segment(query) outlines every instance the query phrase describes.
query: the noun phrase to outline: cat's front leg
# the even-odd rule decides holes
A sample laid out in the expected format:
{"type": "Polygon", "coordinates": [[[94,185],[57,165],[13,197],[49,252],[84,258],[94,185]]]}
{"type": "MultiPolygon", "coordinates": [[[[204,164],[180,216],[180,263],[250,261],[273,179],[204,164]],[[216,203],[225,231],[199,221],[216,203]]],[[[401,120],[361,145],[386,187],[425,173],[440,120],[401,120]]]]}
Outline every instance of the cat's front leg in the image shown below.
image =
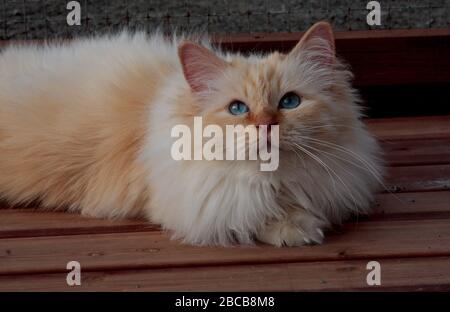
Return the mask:
{"type": "Polygon", "coordinates": [[[262,242],[272,245],[279,246],[299,246],[307,244],[318,244],[322,243],[324,236],[323,231],[329,226],[327,222],[320,219],[307,211],[303,209],[293,211],[289,212],[285,218],[281,220],[274,220],[268,221],[257,236],[257,239],[262,242]]]}

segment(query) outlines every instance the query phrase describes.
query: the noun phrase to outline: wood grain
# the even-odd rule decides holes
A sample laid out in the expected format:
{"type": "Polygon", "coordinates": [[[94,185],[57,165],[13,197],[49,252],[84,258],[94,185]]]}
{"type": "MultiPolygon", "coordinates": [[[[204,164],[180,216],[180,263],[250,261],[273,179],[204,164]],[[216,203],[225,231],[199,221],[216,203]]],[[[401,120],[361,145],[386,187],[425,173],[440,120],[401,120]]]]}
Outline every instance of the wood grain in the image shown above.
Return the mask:
{"type": "Polygon", "coordinates": [[[409,117],[373,119],[366,119],[365,121],[370,131],[381,140],[417,139],[437,139],[441,138],[448,139],[450,136],[450,115],[444,116],[409,117]]]}
{"type": "Polygon", "coordinates": [[[450,191],[431,191],[429,192],[409,192],[393,194],[386,193],[384,194],[378,194],[376,198],[376,204],[374,208],[373,215],[375,217],[379,217],[376,215],[381,215],[386,217],[390,215],[401,214],[401,215],[416,214],[421,214],[423,219],[433,213],[439,212],[443,212],[447,213],[450,212],[450,191]]]}
{"type": "MultiPolygon", "coordinates": [[[[47,212],[37,211],[33,209],[0,209],[0,238],[27,237],[52,236],[87,234],[115,233],[138,232],[159,231],[161,227],[144,220],[105,220],[85,217],[77,214],[72,214],[61,212],[47,212]]],[[[375,219],[379,220],[383,218],[388,219],[395,218],[400,219],[425,218],[433,216],[438,217],[443,215],[448,216],[450,212],[450,191],[440,191],[436,192],[417,192],[392,194],[388,193],[377,195],[372,216],[368,220],[375,219]]],[[[360,221],[367,220],[361,218],[360,221]]]]}
{"type": "Polygon", "coordinates": [[[255,265],[221,266],[217,267],[185,268],[91,272],[82,272],[81,286],[69,287],[66,283],[66,272],[48,274],[26,275],[12,277],[8,276],[0,276],[0,291],[316,291],[320,290],[335,291],[364,290],[362,291],[396,290],[423,291],[450,290],[450,277],[449,273],[450,257],[438,257],[437,258],[373,259],[380,262],[381,270],[381,286],[369,286],[366,281],[368,260],[298,263],[290,263],[255,265]]]}
{"type": "Polygon", "coordinates": [[[426,166],[415,166],[393,167],[388,168],[386,183],[387,189],[393,192],[411,192],[439,190],[446,190],[450,189],[450,165],[430,165],[426,166]]]}
{"type": "Polygon", "coordinates": [[[449,138],[437,139],[417,139],[395,140],[384,140],[380,142],[383,150],[384,156],[387,162],[391,166],[403,166],[407,165],[412,166],[412,165],[416,166],[434,164],[450,164],[450,136],[449,138]]]}
{"type": "Polygon", "coordinates": [[[405,221],[378,221],[347,224],[335,234],[329,235],[324,245],[298,248],[278,248],[262,245],[254,247],[239,247],[229,248],[188,246],[172,240],[164,233],[154,232],[125,233],[26,238],[0,239],[0,274],[13,274],[47,272],[60,272],[65,270],[65,265],[70,261],[75,260],[80,262],[85,270],[104,270],[135,269],[186,266],[197,266],[229,264],[288,262],[325,261],[344,259],[410,257],[437,255],[450,256],[450,219],[437,219],[439,220],[405,221]]]}
{"type": "Polygon", "coordinates": [[[79,214],[60,212],[45,212],[40,210],[30,209],[0,209],[0,238],[11,237],[31,237],[74,234],[103,233],[113,233],[143,231],[159,230],[159,226],[150,223],[144,220],[109,220],[86,217],[79,214]]]}

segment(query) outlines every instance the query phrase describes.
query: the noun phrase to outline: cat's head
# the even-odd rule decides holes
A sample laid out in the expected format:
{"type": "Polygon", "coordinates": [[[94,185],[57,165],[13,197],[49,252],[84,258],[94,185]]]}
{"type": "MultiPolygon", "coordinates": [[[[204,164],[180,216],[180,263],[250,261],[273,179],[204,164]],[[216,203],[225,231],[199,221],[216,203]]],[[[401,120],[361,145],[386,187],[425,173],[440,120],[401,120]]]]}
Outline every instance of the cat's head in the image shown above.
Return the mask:
{"type": "Polygon", "coordinates": [[[185,41],[179,45],[179,55],[185,78],[195,99],[196,114],[203,116],[207,124],[230,125],[279,125],[280,135],[280,146],[282,150],[294,150],[298,144],[311,142],[315,139],[330,141],[334,143],[344,136],[360,115],[353,91],[350,85],[351,74],[335,56],[334,36],[330,24],[321,21],[310,28],[292,50],[286,54],[276,52],[265,55],[252,55],[245,57],[241,55],[216,53],[196,43],[185,41]]]}

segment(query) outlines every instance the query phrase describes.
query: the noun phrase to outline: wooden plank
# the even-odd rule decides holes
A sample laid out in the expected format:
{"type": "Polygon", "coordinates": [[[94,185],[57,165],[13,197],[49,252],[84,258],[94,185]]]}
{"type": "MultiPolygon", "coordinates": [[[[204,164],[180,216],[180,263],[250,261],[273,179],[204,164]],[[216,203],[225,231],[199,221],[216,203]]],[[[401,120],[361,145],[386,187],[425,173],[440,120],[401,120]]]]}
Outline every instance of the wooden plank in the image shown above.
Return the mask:
{"type": "MultiPolygon", "coordinates": [[[[144,220],[107,220],[84,217],[80,215],[61,212],[47,212],[37,211],[33,209],[0,209],[0,238],[25,237],[53,236],[83,234],[120,233],[146,231],[157,231],[161,228],[144,220]]],[[[416,218],[429,218],[433,216],[447,216],[450,211],[450,191],[439,191],[437,192],[420,192],[389,194],[390,193],[378,194],[371,219],[391,219],[393,214],[397,218],[407,219],[416,218]]]]}
{"type": "MultiPolygon", "coordinates": [[[[93,218],[87,218],[80,215],[61,212],[45,212],[32,210],[18,209],[4,209],[0,211],[0,238],[19,237],[30,237],[100,233],[130,232],[145,231],[159,231],[159,226],[151,224],[143,220],[105,220],[93,218]]],[[[450,212],[450,192],[417,192],[413,193],[385,194],[377,194],[377,203],[374,209],[374,213],[385,218],[391,214],[413,214],[421,213],[422,218],[426,218],[430,213],[445,212],[450,212]]],[[[405,220],[409,216],[403,216],[405,220]]]]}
{"type": "Polygon", "coordinates": [[[377,119],[366,119],[365,121],[370,131],[376,135],[381,140],[415,139],[436,139],[441,138],[448,139],[450,136],[450,115],[444,116],[434,116],[412,117],[387,118],[377,119]]]}
{"type": "Polygon", "coordinates": [[[430,192],[417,192],[390,194],[378,194],[376,198],[376,204],[374,208],[373,215],[374,218],[379,218],[379,216],[384,216],[400,214],[402,215],[415,214],[420,214],[424,218],[434,213],[450,213],[450,191],[432,191],[430,192]]]}
{"type": "Polygon", "coordinates": [[[11,237],[43,236],[58,235],[97,233],[108,233],[127,232],[144,231],[159,230],[159,226],[149,223],[144,220],[109,220],[85,217],[78,214],[61,212],[53,212],[31,209],[0,209],[0,238],[11,237]]]}
{"type": "Polygon", "coordinates": [[[279,248],[263,245],[250,247],[238,246],[230,248],[187,246],[170,239],[166,234],[158,232],[148,232],[87,235],[0,239],[0,274],[39,273],[63,272],[69,261],[78,260],[86,271],[101,270],[136,269],[187,266],[287,262],[327,261],[345,259],[366,259],[439,255],[444,256],[450,255],[450,219],[437,219],[439,220],[407,221],[376,221],[345,225],[338,234],[329,235],[324,245],[298,248],[279,248]]]}
{"type": "Polygon", "coordinates": [[[389,190],[393,192],[411,192],[422,191],[445,190],[450,189],[450,165],[430,165],[426,166],[415,166],[393,167],[388,168],[388,175],[386,179],[386,185],[389,190]]]}
{"type": "Polygon", "coordinates": [[[381,141],[381,145],[383,150],[385,159],[390,166],[394,166],[415,165],[415,166],[433,164],[450,164],[450,136],[449,138],[437,139],[423,139],[391,140],[381,141]]]}
{"type": "Polygon", "coordinates": [[[369,286],[366,281],[368,272],[366,268],[368,260],[328,262],[296,263],[207,267],[193,269],[187,268],[90,272],[81,272],[81,286],[69,287],[66,282],[66,272],[62,273],[12,276],[0,276],[0,291],[311,291],[324,290],[333,291],[364,290],[368,291],[385,290],[407,290],[411,291],[450,290],[450,258],[446,257],[436,258],[378,259],[370,259],[379,261],[381,266],[381,286],[369,286]]]}

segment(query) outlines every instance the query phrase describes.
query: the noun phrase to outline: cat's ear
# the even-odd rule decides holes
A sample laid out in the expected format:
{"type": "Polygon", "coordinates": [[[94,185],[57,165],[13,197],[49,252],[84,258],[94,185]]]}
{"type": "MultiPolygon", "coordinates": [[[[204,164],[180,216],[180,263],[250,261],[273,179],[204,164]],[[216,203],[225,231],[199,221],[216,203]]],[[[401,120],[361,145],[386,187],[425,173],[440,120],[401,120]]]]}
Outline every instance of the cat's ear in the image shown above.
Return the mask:
{"type": "Polygon", "coordinates": [[[228,65],[229,64],[220,58],[208,49],[200,45],[190,41],[183,41],[178,48],[178,53],[180,61],[182,65],[183,71],[185,78],[194,93],[203,93],[211,91],[211,83],[221,75],[228,65]]]}
{"type": "Polygon", "coordinates": [[[314,24],[302,37],[298,44],[293,48],[289,54],[289,56],[298,57],[304,56],[314,61],[319,62],[323,65],[330,65],[334,63],[335,59],[335,44],[334,37],[331,25],[328,23],[323,21],[314,24]]]}

